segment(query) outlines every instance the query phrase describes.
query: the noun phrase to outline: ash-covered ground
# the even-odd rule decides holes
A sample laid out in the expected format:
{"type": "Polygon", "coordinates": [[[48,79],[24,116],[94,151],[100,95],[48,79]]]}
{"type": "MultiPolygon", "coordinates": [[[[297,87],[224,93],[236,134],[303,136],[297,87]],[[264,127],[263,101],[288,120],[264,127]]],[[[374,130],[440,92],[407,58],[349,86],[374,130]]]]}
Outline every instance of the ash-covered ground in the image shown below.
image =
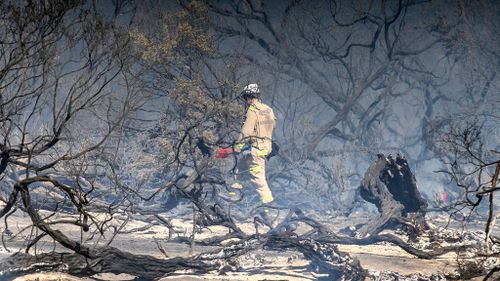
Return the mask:
{"type": "MultiPolygon", "coordinates": [[[[424,235],[412,244],[415,248],[424,249],[448,246],[452,244],[470,245],[469,249],[462,253],[450,252],[436,258],[428,260],[416,258],[395,245],[385,242],[362,246],[358,245],[337,245],[340,251],[348,253],[359,260],[363,268],[368,271],[367,280],[448,280],[457,277],[466,264],[478,260],[475,256],[481,250],[481,242],[484,238],[481,222],[471,223],[465,228],[458,224],[450,223],[448,215],[444,213],[429,213],[427,217],[432,232],[448,238],[448,242],[440,241],[433,241],[424,235]]],[[[265,249],[260,249],[248,253],[238,258],[236,268],[221,275],[220,271],[202,275],[187,271],[179,271],[160,280],[317,280],[325,277],[299,252],[289,251],[276,252],[265,249]]],[[[190,237],[192,233],[192,218],[186,213],[183,218],[172,219],[173,231],[172,240],[168,240],[169,231],[167,227],[144,221],[139,217],[130,219],[114,238],[110,245],[135,254],[143,254],[165,259],[178,256],[185,257],[214,249],[196,244],[193,249],[189,244],[174,241],[179,237],[190,237]]],[[[18,212],[9,217],[11,236],[4,234],[3,245],[0,249],[0,262],[4,261],[12,254],[18,251],[24,251],[29,237],[37,234],[32,231],[30,218],[18,212]]],[[[65,273],[65,269],[61,267],[61,272],[42,272],[18,277],[14,280],[133,280],[135,276],[124,274],[100,274],[87,277],[78,277],[65,273]]],[[[372,214],[357,212],[347,217],[334,217],[330,215],[314,213],[310,215],[336,233],[341,230],[367,221],[372,214]]],[[[75,227],[69,225],[63,230],[74,239],[82,239],[97,245],[105,245],[115,233],[109,232],[104,237],[98,238],[82,232],[75,227]]],[[[33,254],[50,251],[65,251],[65,249],[53,243],[50,239],[45,238],[29,251],[33,254]]],[[[195,234],[195,241],[210,237],[227,233],[227,229],[220,226],[202,229],[195,234]]],[[[255,231],[253,221],[248,218],[242,218],[238,224],[248,235],[255,231]]],[[[303,233],[309,230],[307,226],[299,226],[296,233],[303,233]]],[[[490,259],[487,264],[491,266],[499,263],[498,259],[490,259]]],[[[284,216],[283,212],[274,214],[277,220],[284,216]]],[[[397,231],[389,231],[396,235],[403,234],[397,231]]],[[[0,280],[12,280],[5,277],[0,276],[0,280]]],[[[480,276],[471,280],[481,280],[480,276]]],[[[498,226],[493,231],[499,232],[498,226]]],[[[408,239],[401,235],[402,240],[408,239]]],[[[160,214],[165,217],[170,214],[160,214]]]]}

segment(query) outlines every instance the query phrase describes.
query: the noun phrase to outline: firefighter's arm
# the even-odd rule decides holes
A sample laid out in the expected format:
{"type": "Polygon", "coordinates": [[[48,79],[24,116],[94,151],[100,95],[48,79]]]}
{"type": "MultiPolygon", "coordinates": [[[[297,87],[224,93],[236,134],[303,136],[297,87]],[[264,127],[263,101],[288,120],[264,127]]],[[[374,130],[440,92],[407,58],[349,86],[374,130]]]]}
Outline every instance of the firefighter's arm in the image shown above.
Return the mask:
{"type": "Polygon", "coordinates": [[[240,136],[236,145],[235,150],[240,151],[245,145],[245,144],[249,142],[251,137],[254,135],[254,131],[256,124],[257,120],[257,116],[256,109],[253,105],[250,105],[246,113],[245,121],[244,122],[242,127],[240,136]]]}

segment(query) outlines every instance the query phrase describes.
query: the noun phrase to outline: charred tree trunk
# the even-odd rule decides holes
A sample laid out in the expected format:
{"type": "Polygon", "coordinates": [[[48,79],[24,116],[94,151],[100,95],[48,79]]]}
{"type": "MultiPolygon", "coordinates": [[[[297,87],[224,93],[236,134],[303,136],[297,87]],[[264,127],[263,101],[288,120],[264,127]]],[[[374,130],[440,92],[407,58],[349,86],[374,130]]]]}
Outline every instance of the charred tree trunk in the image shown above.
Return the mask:
{"type": "Polygon", "coordinates": [[[4,172],[6,170],[9,158],[9,154],[5,151],[1,153],[0,154],[0,174],[1,176],[4,172]]]}
{"type": "Polygon", "coordinates": [[[427,228],[425,221],[425,216],[427,204],[418,190],[415,177],[410,169],[406,159],[397,153],[395,160],[390,154],[386,157],[382,154],[378,154],[378,159],[372,163],[366,172],[363,180],[359,189],[359,193],[362,198],[370,203],[375,204],[380,213],[380,216],[372,220],[357,232],[363,237],[376,234],[386,228],[392,228],[396,226],[401,225],[408,227],[407,231],[410,236],[414,236],[418,235],[427,228]]]}

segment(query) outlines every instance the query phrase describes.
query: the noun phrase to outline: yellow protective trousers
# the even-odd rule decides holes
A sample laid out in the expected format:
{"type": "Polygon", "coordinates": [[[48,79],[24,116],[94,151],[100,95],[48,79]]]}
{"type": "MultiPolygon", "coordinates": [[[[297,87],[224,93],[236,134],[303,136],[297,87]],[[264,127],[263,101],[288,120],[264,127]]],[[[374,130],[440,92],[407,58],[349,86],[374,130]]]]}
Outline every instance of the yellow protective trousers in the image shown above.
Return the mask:
{"type": "Polygon", "coordinates": [[[262,151],[252,147],[251,153],[244,155],[239,159],[237,164],[236,179],[238,181],[248,182],[255,187],[256,191],[259,195],[262,203],[269,203],[273,201],[273,196],[266,179],[266,170],[265,172],[266,157],[268,153],[267,151],[262,151]]]}

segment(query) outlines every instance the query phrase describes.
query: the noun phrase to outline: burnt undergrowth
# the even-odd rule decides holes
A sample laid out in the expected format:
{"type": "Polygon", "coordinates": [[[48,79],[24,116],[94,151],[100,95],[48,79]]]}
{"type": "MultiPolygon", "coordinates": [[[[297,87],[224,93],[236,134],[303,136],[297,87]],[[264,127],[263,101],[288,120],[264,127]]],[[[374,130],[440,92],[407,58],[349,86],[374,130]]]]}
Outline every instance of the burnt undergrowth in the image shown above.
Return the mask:
{"type": "MultiPolygon", "coordinates": [[[[33,245],[42,237],[48,236],[74,253],[49,252],[35,255],[24,253],[16,253],[2,263],[0,269],[2,276],[9,277],[40,271],[62,271],[78,276],[90,276],[97,273],[125,273],[136,276],[138,280],[156,280],[183,270],[197,274],[206,273],[223,273],[242,270],[237,259],[244,255],[259,250],[280,252],[289,250],[299,252],[310,262],[310,268],[320,275],[319,279],[328,280],[364,280],[374,274],[365,270],[357,259],[338,249],[338,244],[359,245],[369,245],[379,243],[389,243],[397,246],[412,255],[422,259],[432,259],[447,253],[463,251],[473,246],[466,241],[462,243],[448,243],[447,247],[435,243],[423,249],[417,242],[426,235],[436,241],[446,241],[446,237],[433,232],[427,224],[422,228],[422,220],[412,220],[407,217],[411,212],[401,207],[398,213],[388,212],[383,208],[380,216],[384,221],[378,225],[368,224],[370,231],[366,232],[360,231],[351,236],[333,232],[327,225],[313,218],[299,208],[291,208],[282,220],[275,222],[274,228],[266,226],[258,215],[254,217],[255,232],[251,233],[242,230],[234,220],[229,208],[225,208],[222,204],[212,202],[200,191],[204,178],[200,176],[206,172],[211,163],[208,159],[203,159],[196,168],[183,176],[172,185],[179,197],[192,203],[193,209],[193,231],[211,226],[223,226],[228,229],[228,234],[195,240],[195,235],[172,237],[174,228],[168,219],[154,213],[136,210],[138,219],[153,218],[145,222],[165,225],[169,230],[168,241],[193,245],[210,246],[211,250],[199,254],[186,257],[164,258],[134,254],[109,246],[90,247],[73,240],[41,219],[39,212],[31,204],[28,184],[15,186],[22,200],[24,210],[29,216],[35,226],[42,231],[41,237],[34,239],[33,245]],[[304,232],[298,231],[299,226],[306,226],[308,231],[304,232]],[[397,228],[398,234],[383,231],[397,228]],[[399,222],[399,224],[391,224],[387,222],[399,222]]],[[[376,172],[380,174],[376,185],[372,185],[373,195],[390,194],[384,191],[384,185],[391,177],[384,178],[384,174],[396,174],[380,168],[376,172]]],[[[378,161],[372,167],[404,168],[404,165],[395,164],[403,158],[392,162],[380,156],[378,161]]],[[[388,202],[398,206],[405,206],[396,200],[397,196],[380,196],[383,207],[388,202]]],[[[413,174],[405,174],[414,180],[407,181],[414,190],[413,195],[417,195],[413,174]]],[[[374,175],[373,169],[369,169],[367,175],[374,175]]],[[[270,209],[284,209],[278,207],[266,206],[270,209]]],[[[408,187],[400,184],[400,190],[408,187]]],[[[419,207],[426,208],[423,203],[419,207]]],[[[405,175],[404,170],[399,176],[405,175]]]]}

